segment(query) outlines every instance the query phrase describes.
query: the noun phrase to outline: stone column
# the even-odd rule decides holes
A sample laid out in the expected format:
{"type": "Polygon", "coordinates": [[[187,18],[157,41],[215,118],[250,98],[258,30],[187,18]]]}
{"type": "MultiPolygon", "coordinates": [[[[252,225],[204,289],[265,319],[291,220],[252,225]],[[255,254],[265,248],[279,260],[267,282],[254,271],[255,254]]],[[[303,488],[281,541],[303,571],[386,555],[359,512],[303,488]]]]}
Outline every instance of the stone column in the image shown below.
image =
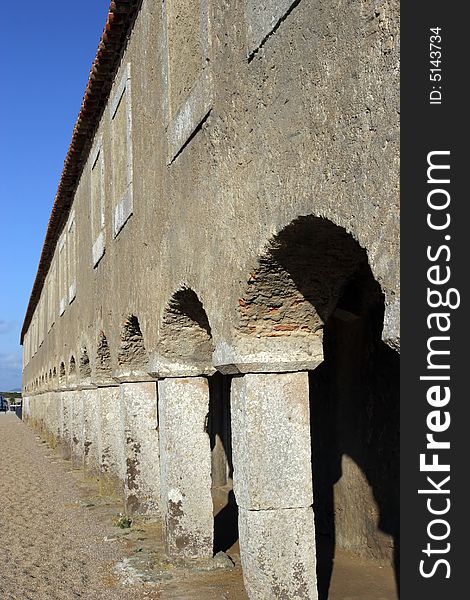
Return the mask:
{"type": "Polygon", "coordinates": [[[84,424],[83,401],[82,390],[75,390],[68,393],[71,395],[71,417],[72,421],[71,442],[71,456],[72,462],[75,467],[83,467],[84,451],[84,424]]]}
{"type": "Polygon", "coordinates": [[[167,552],[170,556],[186,559],[209,558],[213,556],[213,509],[211,493],[211,454],[207,423],[209,407],[209,387],[207,378],[202,376],[166,378],[158,382],[160,438],[161,494],[165,523],[167,552]]]}
{"type": "Polygon", "coordinates": [[[125,491],[126,509],[127,513],[154,514],[159,513],[160,497],[160,476],[159,443],[157,408],[157,384],[155,380],[145,382],[127,382],[120,385],[121,402],[124,412],[124,425],[126,461],[125,491]]]}
{"type": "Polygon", "coordinates": [[[101,455],[100,444],[101,417],[99,388],[90,387],[82,389],[83,403],[83,436],[84,458],[84,468],[93,473],[98,473],[100,469],[100,459],[101,455]]]}
{"type": "Polygon", "coordinates": [[[245,587],[252,600],[270,600],[277,598],[312,600],[317,598],[314,516],[312,507],[313,499],[312,485],[308,372],[289,373],[248,374],[233,379],[231,393],[234,490],[239,508],[239,527],[240,549],[245,587]]]}
{"type": "Polygon", "coordinates": [[[60,394],[54,390],[50,392],[52,401],[52,415],[51,419],[52,423],[52,437],[54,446],[57,447],[60,441],[61,431],[61,405],[60,394]]]}
{"type": "Polygon", "coordinates": [[[106,475],[119,488],[124,481],[126,472],[125,457],[124,422],[119,385],[99,388],[100,408],[100,469],[103,475],[106,475]]]}
{"type": "Polygon", "coordinates": [[[61,419],[60,422],[60,448],[63,458],[67,460],[70,459],[71,453],[71,406],[69,392],[64,390],[58,392],[60,399],[60,407],[61,405],[60,414],[61,419]]]}
{"type": "Polygon", "coordinates": [[[29,421],[30,415],[30,401],[29,397],[25,396],[23,396],[22,420],[27,423],[29,421]]]}

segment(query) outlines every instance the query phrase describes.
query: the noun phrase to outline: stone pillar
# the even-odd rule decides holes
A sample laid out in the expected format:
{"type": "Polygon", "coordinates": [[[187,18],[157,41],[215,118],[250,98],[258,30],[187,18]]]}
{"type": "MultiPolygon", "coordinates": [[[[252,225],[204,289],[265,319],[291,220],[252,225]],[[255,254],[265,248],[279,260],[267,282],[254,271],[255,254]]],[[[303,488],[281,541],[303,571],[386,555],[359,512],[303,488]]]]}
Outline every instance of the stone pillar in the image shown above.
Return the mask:
{"type": "Polygon", "coordinates": [[[52,407],[52,437],[54,446],[57,447],[60,441],[61,429],[61,405],[60,394],[56,391],[51,391],[52,407]]]}
{"type": "Polygon", "coordinates": [[[42,432],[46,439],[49,432],[49,417],[48,410],[49,400],[47,392],[42,392],[40,396],[41,400],[42,422],[42,432]]]}
{"type": "Polygon", "coordinates": [[[60,412],[61,417],[60,434],[60,448],[63,458],[67,460],[70,459],[71,453],[71,406],[69,392],[62,389],[59,393],[61,409],[60,412]]]}
{"type": "Polygon", "coordinates": [[[126,473],[125,456],[124,423],[119,385],[108,387],[99,387],[100,409],[100,469],[103,474],[108,476],[117,483],[116,479],[119,480],[119,484],[124,482],[126,473]]]}
{"type": "Polygon", "coordinates": [[[100,446],[101,415],[100,406],[100,397],[99,388],[90,388],[82,389],[83,405],[83,437],[84,459],[84,468],[93,473],[98,473],[100,469],[100,459],[101,455],[100,446]]]}
{"type": "Polygon", "coordinates": [[[211,459],[210,440],[207,431],[207,423],[209,407],[209,387],[207,377],[169,377],[158,382],[160,439],[161,490],[162,506],[165,522],[167,552],[170,556],[186,559],[209,558],[213,556],[213,509],[211,493],[211,459]]]}
{"type": "Polygon", "coordinates": [[[79,390],[68,392],[71,396],[71,417],[72,421],[71,442],[71,456],[72,462],[75,467],[83,467],[84,449],[83,429],[84,425],[83,402],[82,391],[79,390]]]}
{"type": "Polygon", "coordinates": [[[234,492],[239,508],[239,525],[240,549],[245,585],[249,597],[254,600],[270,600],[277,598],[312,600],[317,598],[315,544],[311,458],[308,372],[249,374],[232,379],[231,401],[234,480],[234,492]]]}
{"type": "Polygon", "coordinates": [[[126,511],[130,514],[135,513],[153,515],[158,514],[160,502],[160,477],[159,444],[157,405],[157,381],[145,382],[124,382],[120,384],[121,401],[124,412],[124,429],[126,448],[126,465],[125,488],[126,511]]]}
{"type": "Polygon", "coordinates": [[[22,419],[26,424],[29,420],[30,416],[30,401],[29,397],[23,395],[22,419]]]}

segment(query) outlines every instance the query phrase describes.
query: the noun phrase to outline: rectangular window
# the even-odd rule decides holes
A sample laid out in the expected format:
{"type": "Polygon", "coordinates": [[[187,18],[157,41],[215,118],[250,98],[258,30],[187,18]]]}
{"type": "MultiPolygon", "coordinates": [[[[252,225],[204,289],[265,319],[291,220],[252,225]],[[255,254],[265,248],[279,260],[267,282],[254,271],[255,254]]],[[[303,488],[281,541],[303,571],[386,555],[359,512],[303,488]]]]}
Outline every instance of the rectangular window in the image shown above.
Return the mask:
{"type": "Polygon", "coordinates": [[[37,309],[38,315],[38,347],[40,347],[44,340],[44,296],[42,295],[39,302],[37,309]]]}
{"type": "Polygon", "coordinates": [[[67,292],[67,275],[66,270],[67,266],[66,259],[66,250],[65,246],[66,240],[66,235],[65,232],[59,242],[58,250],[59,270],[59,313],[60,317],[65,311],[67,292]]]}
{"type": "Polygon", "coordinates": [[[76,296],[76,253],[76,231],[75,212],[70,217],[67,229],[67,267],[68,281],[67,292],[68,304],[72,303],[76,296]]]}
{"type": "Polygon", "coordinates": [[[29,342],[30,338],[30,330],[29,328],[24,338],[23,355],[23,369],[28,365],[30,356],[30,346],[29,342]]]}
{"type": "Polygon", "coordinates": [[[212,82],[210,64],[210,23],[208,2],[204,0],[163,0],[162,5],[163,36],[162,40],[163,50],[163,78],[166,90],[164,97],[164,114],[168,144],[168,154],[167,163],[171,164],[184,148],[196,129],[207,119],[212,107],[212,82]]]}
{"type": "Polygon", "coordinates": [[[117,236],[133,212],[133,197],[132,180],[133,176],[132,153],[132,126],[131,103],[130,70],[130,64],[127,64],[120,82],[110,107],[111,157],[112,202],[113,210],[113,237],[117,236]]]}
{"type": "Polygon", "coordinates": [[[54,324],[55,320],[55,309],[57,301],[56,293],[57,285],[57,271],[56,262],[53,258],[49,272],[47,287],[48,291],[48,333],[54,324]]]}
{"type": "Polygon", "coordinates": [[[94,149],[92,153],[91,164],[91,222],[92,244],[92,257],[93,267],[96,267],[104,254],[105,250],[105,201],[104,178],[104,162],[102,138],[101,135],[97,141],[94,149]]]}

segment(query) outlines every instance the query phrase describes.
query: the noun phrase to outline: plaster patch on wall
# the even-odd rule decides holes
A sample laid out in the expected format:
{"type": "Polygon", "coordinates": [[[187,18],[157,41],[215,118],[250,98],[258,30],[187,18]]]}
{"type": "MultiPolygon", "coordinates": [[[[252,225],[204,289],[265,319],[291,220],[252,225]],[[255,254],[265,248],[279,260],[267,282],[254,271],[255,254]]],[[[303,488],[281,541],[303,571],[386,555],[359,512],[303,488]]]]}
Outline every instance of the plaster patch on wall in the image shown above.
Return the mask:
{"type": "Polygon", "coordinates": [[[97,140],[92,153],[91,162],[91,193],[90,197],[91,209],[91,230],[93,243],[92,248],[92,255],[93,267],[96,267],[98,263],[104,254],[105,248],[105,198],[104,175],[104,161],[102,136],[100,135],[97,140]]]}

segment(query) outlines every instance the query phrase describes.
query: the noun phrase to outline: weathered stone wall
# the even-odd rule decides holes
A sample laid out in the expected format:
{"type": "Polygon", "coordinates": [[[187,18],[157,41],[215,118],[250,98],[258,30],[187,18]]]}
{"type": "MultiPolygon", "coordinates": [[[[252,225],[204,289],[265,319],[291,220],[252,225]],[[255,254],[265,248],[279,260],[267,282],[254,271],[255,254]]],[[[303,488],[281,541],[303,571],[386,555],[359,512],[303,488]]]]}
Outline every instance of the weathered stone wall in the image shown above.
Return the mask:
{"type": "MultiPolygon", "coordinates": [[[[330,407],[312,405],[309,418],[327,419],[337,442],[334,463],[342,477],[320,474],[330,501],[318,509],[321,516],[336,511],[336,543],[353,550],[366,544],[375,559],[390,559],[394,526],[383,524],[384,485],[395,477],[398,452],[394,428],[385,427],[388,378],[364,384],[384,347],[399,349],[398,70],[398,3],[394,0],[271,2],[191,1],[192,18],[185,3],[173,0],[157,3],[144,0],[127,44],[75,194],[69,220],[59,241],[38,307],[25,337],[24,416],[33,424],[46,430],[78,463],[116,479],[123,488],[129,509],[160,513],[168,519],[168,483],[179,465],[160,453],[175,436],[167,409],[176,398],[164,393],[164,431],[160,433],[157,386],[169,390],[185,377],[210,377],[214,372],[268,378],[270,387],[297,371],[303,382],[323,364],[329,373],[336,364],[340,370],[325,383],[310,376],[310,395],[318,388],[330,407]],[[360,353],[347,339],[341,352],[330,343],[333,319],[346,314],[375,325],[360,353]],[[357,417],[357,430],[368,442],[353,445],[354,432],[345,430],[351,410],[357,417]],[[344,508],[351,495],[361,499],[360,506],[344,508]],[[344,358],[344,347],[348,356],[359,353],[365,362],[344,358]],[[382,475],[377,456],[388,457],[382,475]],[[352,367],[361,372],[360,385],[350,372],[352,367]]],[[[235,435],[235,490],[241,513],[242,557],[253,598],[262,598],[256,590],[266,584],[303,598],[312,597],[312,561],[306,545],[305,555],[296,556],[294,537],[286,546],[302,572],[297,581],[277,581],[290,570],[274,552],[261,580],[256,580],[257,566],[246,561],[256,541],[245,533],[249,524],[266,534],[255,551],[270,554],[268,518],[246,502],[250,478],[243,419],[235,435]]],[[[311,494],[305,487],[297,504],[277,505],[276,526],[302,534],[300,523],[311,523],[311,494]],[[292,508],[302,514],[292,527],[284,515],[292,508]]],[[[291,414],[279,404],[291,391],[274,400],[262,447],[277,457],[281,450],[271,444],[270,427],[290,432],[291,414]]],[[[281,489],[285,482],[269,481],[280,474],[266,469],[258,496],[266,499],[270,484],[281,489]]],[[[311,474],[308,445],[295,456],[311,474]]],[[[170,544],[192,533],[168,528],[170,544]]],[[[308,390],[297,393],[299,406],[308,406],[308,390]]],[[[198,429],[199,453],[205,446],[204,430],[198,429]]],[[[320,453],[327,439],[311,441],[320,453]]],[[[200,507],[209,500],[201,488],[200,507]]],[[[180,430],[191,434],[190,419],[180,430]]],[[[286,470],[300,472],[294,460],[286,470]]]]}
{"type": "Polygon", "coordinates": [[[320,215],[345,228],[367,252],[371,268],[386,296],[385,339],[396,339],[395,307],[399,296],[398,259],[398,37],[397,5],[393,2],[341,2],[333,8],[329,2],[299,2],[249,62],[246,57],[249,25],[242,3],[227,10],[219,3],[210,3],[211,39],[209,68],[211,73],[212,109],[203,126],[168,167],[168,142],[163,103],[168,93],[163,79],[162,16],[159,5],[144,1],[110,95],[114,97],[128,63],[130,67],[132,121],[133,213],[116,238],[112,238],[112,160],[110,107],[104,113],[95,138],[103,140],[106,253],[93,269],[90,215],[91,158],[83,171],[73,205],[77,228],[77,293],[60,318],[56,312],[54,325],[25,369],[24,382],[28,387],[54,366],[59,368],[59,355],[67,361],[85,344],[91,361],[95,363],[100,329],[108,339],[113,371],[117,369],[122,325],[131,314],[138,317],[148,353],[158,352],[165,305],[183,284],[194,290],[205,307],[215,344],[230,340],[238,318],[238,298],[256,263],[274,235],[300,215],[320,215]]]}

